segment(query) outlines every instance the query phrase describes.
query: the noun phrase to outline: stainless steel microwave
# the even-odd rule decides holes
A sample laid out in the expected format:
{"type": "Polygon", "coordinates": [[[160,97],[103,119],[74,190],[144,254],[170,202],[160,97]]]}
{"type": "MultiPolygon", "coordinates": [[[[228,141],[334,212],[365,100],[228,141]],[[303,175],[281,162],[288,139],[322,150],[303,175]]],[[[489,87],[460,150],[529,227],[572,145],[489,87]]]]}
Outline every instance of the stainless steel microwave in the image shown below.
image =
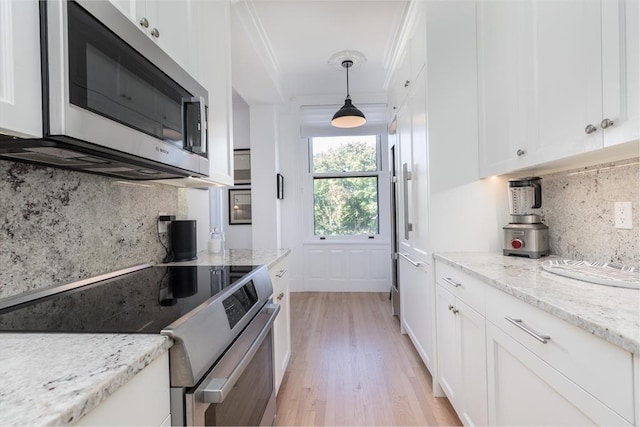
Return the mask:
{"type": "Polygon", "coordinates": [[[102,0],[50,0],[40,2],[43,111],[43,138],[23,140],[4,137],[0,142],[0,156],[12,160],[43,164],[128,179],[159,179],[192,176],[203,177],[209,174],[207,137],[208,93],[198,82],[112,4],[102,0]]]}

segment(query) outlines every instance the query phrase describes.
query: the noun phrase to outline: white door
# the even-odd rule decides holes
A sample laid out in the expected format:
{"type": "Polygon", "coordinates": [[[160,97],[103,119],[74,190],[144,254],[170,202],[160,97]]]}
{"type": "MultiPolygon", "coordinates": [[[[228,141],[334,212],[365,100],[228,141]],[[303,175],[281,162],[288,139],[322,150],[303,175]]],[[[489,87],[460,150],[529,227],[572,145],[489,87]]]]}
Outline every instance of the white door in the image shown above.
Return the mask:
{"type": "Polygon", "coordinates": [[[531,27],[534,63],[533,73],[535,110],[537,114],[536,143],[536,162],[542,162],[601,148],[603,143],[603,132],[599,125],[602,117],[601,0],[556,0],[552,1],[536,0],[533,4],[533,11],[530,23],[531,27]],[[597,129],[594,133],[586,133],[585,128],[591,124],[597,129]]]}

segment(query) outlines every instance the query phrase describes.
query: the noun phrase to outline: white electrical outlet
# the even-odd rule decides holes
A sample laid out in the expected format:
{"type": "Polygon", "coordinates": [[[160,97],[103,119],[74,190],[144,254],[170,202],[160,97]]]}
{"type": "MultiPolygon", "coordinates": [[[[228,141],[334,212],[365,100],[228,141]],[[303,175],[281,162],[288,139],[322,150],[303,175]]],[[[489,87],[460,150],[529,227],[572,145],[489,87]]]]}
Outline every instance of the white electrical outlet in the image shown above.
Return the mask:
{"type": "Polygon", "coordinates": [[[629,200],[629,202],[614,202],[615,222],[615,228],[620,229],[633,229],[632,218],[632,204],[629,200]]]}

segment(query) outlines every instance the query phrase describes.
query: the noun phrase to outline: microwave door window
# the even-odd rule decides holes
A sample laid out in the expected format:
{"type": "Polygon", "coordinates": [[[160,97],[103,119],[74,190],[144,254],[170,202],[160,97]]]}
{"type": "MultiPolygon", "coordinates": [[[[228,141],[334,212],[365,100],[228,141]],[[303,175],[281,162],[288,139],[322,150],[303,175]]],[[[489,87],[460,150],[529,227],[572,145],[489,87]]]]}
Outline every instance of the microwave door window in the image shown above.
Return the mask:
{"type": "Polygon", "coordinates": [[[182,99],[191,95],[87,12],[74,2],[68,2],[69,60],[70,102],[79,107],[109,118],[127,126],[182,148],[183,136],[181,119],[182,111],[182,99]]]}

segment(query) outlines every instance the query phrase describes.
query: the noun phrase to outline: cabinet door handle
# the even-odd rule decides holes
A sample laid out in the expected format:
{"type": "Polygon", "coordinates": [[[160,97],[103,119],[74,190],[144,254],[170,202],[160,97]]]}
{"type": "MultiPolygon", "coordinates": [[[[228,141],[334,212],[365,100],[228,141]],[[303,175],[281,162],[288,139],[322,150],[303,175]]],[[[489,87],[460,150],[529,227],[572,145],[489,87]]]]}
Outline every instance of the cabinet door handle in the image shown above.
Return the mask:
{"type": "Polygon", "coordinates": [[[286,274],[287,270],[285,269],[281,270],[280,269],[279,273],[276,274],[276,277],[281,278],[286,274]]]}
{"type": "Polygon", "coordinates": [[[460,287],[463,285],[460,283],[458,283],[454,281],[450,278],[446,277],[441,278],[446,282],[450,284],[455,287],[460,287]]]}
{"type": "Polygon", "coordinates": [[[552,338],[546,335],[542,335],[534,331],[525,325],[521,319],[514,319],[508,316],[504,316],[506,320],[525,332],[537,340],[544,344],[545,344],[552,338]]]}
{"type": "Polygon", "coordinates": [[[139,22],[139,23],[142,27],[147,28],[149,27],[149,23],[146,17],[142,17],[139,22]]]}
{"type": "Polygon", "coordinates": [[[454,308],[452,310],[453,314],[457,314],[459,311],[458,309],[454,308]]]}
{"type": "Polygon", "coordinates": [[[588,124],[585,128],[585,133],[587,134],[591,134],[597,131],[597,127],[592,124],[588,124]]]}
{"type": "Polygon", "coordinates": [[[408,181],[411,180],[411,174],[408,170],[408,164],[404,163],[402,167],[403,189],[403,206],[404,232],[404,236],[405,240],[409,240],[409,232],[413,230],[413,226],[409,222],[408,201],[409,197],[408,190],[408,181]]]}
{"type": "Polygon", "coordinates": [[[279,301],[283,299],[284,295],[284,293],[282,292],[277,295],[277,300],[279,301]]]}
{"type": "Polygon", "coordinates": [[[406,80],[404,84],[404,86],[405,88],[409,86],[410,85],[410,81],[408,80],[406,80]]]}
{"type": "Polygon", "coordinates": [[[614,125],[614,122],[611,120],[607,118],[606,118],[601,121],[600,125],[602,129],[605,129],[614,125]]]}
{"type": "Polygon", "coordinates": [[[418,267],[423,264],[425,264],[421,261],[416,261],[412,259],[407,255],[403,253],[399,253],[399,256],[403,258],[412,264],[413,266],[418,267]]]}
{"type": "Polygon", "coordinates": [[[159,38],[160,34],[158,29],[157,28],[153,28],[150,33],[153,37],[158,38],[159,38]]]}
{"type": "Polygon", "coordinates": [[[526,154],[526,151],[522,149],[518,149],[516,153],[517,156],[520,157],[526,154]]]}

